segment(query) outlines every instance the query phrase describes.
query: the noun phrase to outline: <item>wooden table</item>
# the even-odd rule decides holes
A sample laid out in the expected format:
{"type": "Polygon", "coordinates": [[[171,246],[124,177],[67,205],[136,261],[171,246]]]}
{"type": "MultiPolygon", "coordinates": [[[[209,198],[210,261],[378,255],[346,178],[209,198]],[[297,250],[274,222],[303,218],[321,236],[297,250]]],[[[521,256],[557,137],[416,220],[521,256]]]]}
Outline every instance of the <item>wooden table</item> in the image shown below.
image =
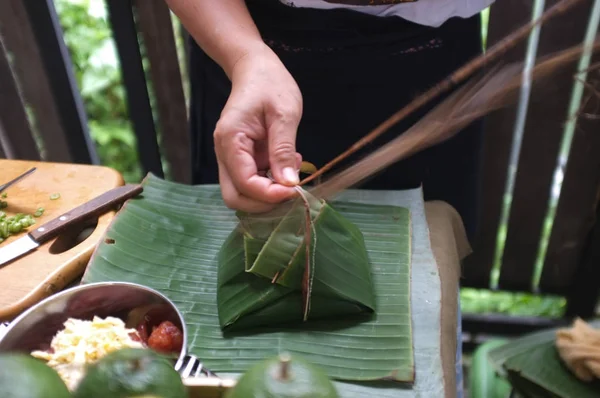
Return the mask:
{"type": "MultiPolygon", "coordinates": [[[[0,322],[13,319],[26,309],[43,299],[62,289],[68,284],[82,274],[97,243],[114,216],[113,211],[98,218],[96,223],[74,227],[30,253],[0,268],[0,322]]],[[[6,190],[8,206],[5,210],[8,215],[16,213],[26,213],[33,214],[40,206],[45,209],[44,214],[37,219],[37,226],[111,189],[124,184],[123,178],[116,170],[99,166],[8,160],[0,159],[0,184],[8,181],[32,167],[37,167],[37,171],[6,190]],[[60,194],[60,198],[55,200],[49,198],[54,193],[60,194]]],[[[0,249],[23,235],[19,234],[8,239],[0,244],[0,249]]]]}

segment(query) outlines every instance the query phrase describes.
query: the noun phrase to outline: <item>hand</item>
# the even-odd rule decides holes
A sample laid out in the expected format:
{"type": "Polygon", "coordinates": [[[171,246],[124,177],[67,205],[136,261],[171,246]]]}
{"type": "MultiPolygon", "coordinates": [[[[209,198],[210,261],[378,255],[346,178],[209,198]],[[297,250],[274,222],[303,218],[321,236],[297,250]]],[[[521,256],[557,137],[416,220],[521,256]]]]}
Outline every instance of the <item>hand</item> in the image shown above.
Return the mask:
{"type": "Polygon", "coordinates": [[[236,62],[231,74],[232,90],[214,132],[215,149],[219,168],[219,180],[224,201],[228,207],[248,212],[264,212],[270,210],[276,204],[294,196],[296,192],[293,186],[298,184],[298,172],[302,159],[295,149],[296,132],[302,113],[302,96],[294,79],[271,49],[265,45],[248,53],[236,62]],[[265,172],[270,169],[276,183],[266,177],[265,172]]]}

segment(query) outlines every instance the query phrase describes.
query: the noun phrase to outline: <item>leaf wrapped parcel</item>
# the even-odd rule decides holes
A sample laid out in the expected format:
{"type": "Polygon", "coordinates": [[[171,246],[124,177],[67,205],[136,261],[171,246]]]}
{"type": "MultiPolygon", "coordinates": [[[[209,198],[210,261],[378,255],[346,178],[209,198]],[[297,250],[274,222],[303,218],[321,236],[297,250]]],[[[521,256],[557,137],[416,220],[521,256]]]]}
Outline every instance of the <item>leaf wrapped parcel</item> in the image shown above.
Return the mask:
{"type": "Polygon", "coordinates": [[[325,202],[302,190],[302,198],[272,212],[263,214],[249,214],[238,212],[239,223],[221,247],[218,260],[217,301],[220,326],[224,330],[239,330],[253,327],[287,323],[291,324],[313,319],[339,317],[372,313],[375,309],[375,296],[371,273],[371,266],[362,233],[359,229],[325,202]]]}

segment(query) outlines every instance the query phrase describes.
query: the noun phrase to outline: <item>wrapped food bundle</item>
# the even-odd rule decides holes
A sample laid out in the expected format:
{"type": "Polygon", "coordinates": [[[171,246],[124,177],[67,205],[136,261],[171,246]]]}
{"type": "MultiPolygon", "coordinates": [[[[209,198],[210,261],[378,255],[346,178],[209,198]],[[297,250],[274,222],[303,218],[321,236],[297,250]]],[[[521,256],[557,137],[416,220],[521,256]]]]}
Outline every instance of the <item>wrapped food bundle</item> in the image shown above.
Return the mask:
{"type": "Polygon", "coordinates": [[[369,258],[361,231],[326,202],[301,189],[299,199],[268,213],[258,214],[236,213],[240,222],[221,247],[218,260],[217,301],[220,326],[224,330],[239,330],[253,327],[283,324],[297,325],[308,320],[373,313],[375,309],[375,297],[369,258]]]}

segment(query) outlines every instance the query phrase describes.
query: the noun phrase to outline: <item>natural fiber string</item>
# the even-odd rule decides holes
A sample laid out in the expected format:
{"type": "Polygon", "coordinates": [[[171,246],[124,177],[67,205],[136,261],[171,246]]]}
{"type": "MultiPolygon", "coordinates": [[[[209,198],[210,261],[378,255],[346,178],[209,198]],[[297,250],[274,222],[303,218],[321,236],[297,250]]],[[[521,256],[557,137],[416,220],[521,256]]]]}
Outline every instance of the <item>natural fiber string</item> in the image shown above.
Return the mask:
{"type": "MultiPolygon", "coordinates": [[[[311,216],[311,210],[310,203],[303,188],[299,186],[294,187],[304,204],[305,210],[306,221],[304,229],[305,241],[305,254],[307,263],[302,283],[303,289],[306,289],[304,298],[303,320],[307,321],[310,310],[310,299],[314,279],[315,259],[317,240],[317,235],[315,226],[311,216]],[[311,242],[313,247],[312,252],[311,251],[311,242]]],[[[275,182],[275,180],[270,169],[266,173],[267,178],[275,182]]],[[[271,282],[275,284],[280,275],[278,271],[271,282]]]]}
{"type": "Polygon", "coordinates": [[[454,72],[448,77],[430,89],[387,119],[341,154],[300,182],[300,185],[304,185],[319,177],[390,129],[399,122],[435,98],[460,84],[490,63],[498,59],[507,52],[514,47],[530,33],[532,29],[565,12],[582,0],[562,0],[546,11],[537,19],[517,29],[495,45],[488,49],[485,53],[469,62],[454,72]]]}
{"type": "Polygon", "coordinates": [[[306,282],[306,300],[303,318],[305,322],[308,318],[308,315],[310,311],[310,300],[314,278],[315,258],[317,239],[316,229],[314,225],[314,221],[312,219],[310,209],[310,204],[304,190],[300,186],[296,186],[295,188],[305,204],[306,214],[305,239],[306,253],[306,258],[307,264],[304,277],[307,281],[303,280],[303,286],[306,282]],[[310,249],[311,243],[311,236],[313,245],[312,254],[310,249]]]}
{"type": "MultiPolygon", "coordinates": [[[[447,98],[406,131],[361,160],[332,176],[321,184],[311,188],[309,192],[319,198],[326,199],[360,182],[381,170],[420,151],[449,139],[470,123],[479,118],[516,100],[521,81],[522,63],[515,63],[494,70],[477,79],[473,79],[447,98]]],[[[532,80],[536,81],[549,76],[559,68],[576,59],[581,53],[584,47],[580,45],[543,58],[532,70],[532,80]]],[[[600,42],[595,42],[592,49],[597,50],[600,46],[600,42]]]]}

